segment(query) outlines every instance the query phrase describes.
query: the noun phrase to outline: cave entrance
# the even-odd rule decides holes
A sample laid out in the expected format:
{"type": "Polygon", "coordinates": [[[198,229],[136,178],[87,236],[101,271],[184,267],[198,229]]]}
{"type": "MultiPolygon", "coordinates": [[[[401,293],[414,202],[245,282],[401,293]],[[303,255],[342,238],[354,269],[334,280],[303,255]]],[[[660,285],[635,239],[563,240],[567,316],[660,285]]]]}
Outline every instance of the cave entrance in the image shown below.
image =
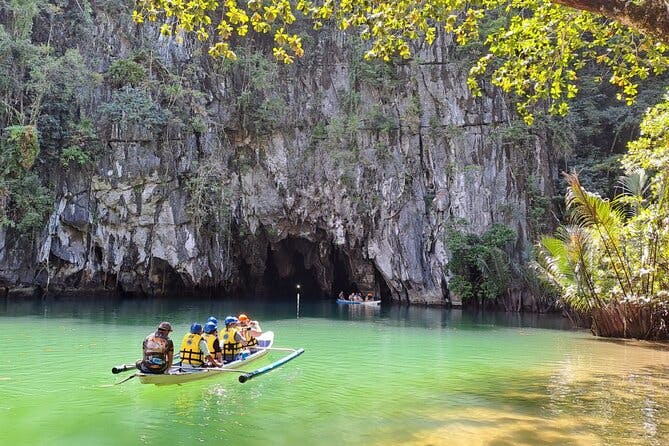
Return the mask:
{"type": "Polygon", "coordinates": [[[265,270],[263,276],[263,297],[270,297],[274,299],[294,300],[298,291],[298,284],[301,298],[305,298],[310,300],[323,298],[325,294],[323,288],[318,279],[318,267],[322,268],[318,255],[317,245],[305,239],[299,238],[288,238],[268,247],[265,270]]]}
{"type": "Polygon", "coordinates": [[[143,291],[153,295],[154,294],[166,295],[185,289],[185,284],[181,277],[166,260],[156,257],[151,258],[151,265],[149,273],[150,285],[149,289],[143,291]]]}
{"type": "Polygon", "coordinates": [[[301,299],[310,300],[333,299],[342,291],[346,297],[353,292],[371,292],[378,296],[388,298],[391,293],[383,278],[373,265],[364,261],[353,262],[346,250],[333,244],[328,246],[299,237],[289,237],[280,241],[267,244],[265,258],[261,269],[255,273],[245,268],[240,268],[240,275],[244,278],[240,286],[240,291],[262,298],[286,300],[294,300],[299,289],[301,299]]]}

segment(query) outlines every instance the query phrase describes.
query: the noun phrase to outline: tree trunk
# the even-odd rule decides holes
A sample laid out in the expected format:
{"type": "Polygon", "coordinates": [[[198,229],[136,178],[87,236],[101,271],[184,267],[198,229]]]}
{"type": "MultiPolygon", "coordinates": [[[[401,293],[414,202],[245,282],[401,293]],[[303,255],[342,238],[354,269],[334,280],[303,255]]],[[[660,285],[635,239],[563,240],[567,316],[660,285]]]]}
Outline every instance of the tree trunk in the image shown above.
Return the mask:
{"type": "Polygon", "coordinates": [[[632,302],[612,303],[603,308],[592,310],[592,324],[591,329],[594,335],[604,337],[631,338],[649,340],[669,340],[669,311],[662,305],[641,304],[632,302]]]}
{"type": "Polygon", "coordinates": [[[627,0],[552,0],[554,3],[577,9],[599,14],[628,26],[646,35],[654,37],[669,44],[669,7],[664,0],[631,1],[627,0]]]}

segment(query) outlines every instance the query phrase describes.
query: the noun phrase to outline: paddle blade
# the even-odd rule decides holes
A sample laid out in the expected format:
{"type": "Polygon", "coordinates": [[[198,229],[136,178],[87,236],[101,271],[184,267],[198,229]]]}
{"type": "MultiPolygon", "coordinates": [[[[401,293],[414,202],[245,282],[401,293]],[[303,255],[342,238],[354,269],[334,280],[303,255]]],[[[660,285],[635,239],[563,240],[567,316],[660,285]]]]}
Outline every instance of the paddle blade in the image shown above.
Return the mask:
{"type": "Polygon", "coordinates": [[[135,378],[138,375],[136,374],[132,374],[127,378],[114,384],[114,385],[118,385],[126,382],[130,380],[131,379],[135,378]]]}

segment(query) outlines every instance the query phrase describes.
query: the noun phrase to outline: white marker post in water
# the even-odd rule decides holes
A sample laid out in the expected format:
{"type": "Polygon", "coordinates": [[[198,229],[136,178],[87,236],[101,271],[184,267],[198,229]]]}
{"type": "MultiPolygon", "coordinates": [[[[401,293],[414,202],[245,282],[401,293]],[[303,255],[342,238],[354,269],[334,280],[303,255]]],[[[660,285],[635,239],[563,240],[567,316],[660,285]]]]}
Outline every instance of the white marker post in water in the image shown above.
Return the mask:
{"type": "Polygon", "coordinates": [[[300,300],[300,294],[299,292],[300,288],[300,284],[298,284],[296,285],[297,293],[297,318],[299,318],[300,300]]]}

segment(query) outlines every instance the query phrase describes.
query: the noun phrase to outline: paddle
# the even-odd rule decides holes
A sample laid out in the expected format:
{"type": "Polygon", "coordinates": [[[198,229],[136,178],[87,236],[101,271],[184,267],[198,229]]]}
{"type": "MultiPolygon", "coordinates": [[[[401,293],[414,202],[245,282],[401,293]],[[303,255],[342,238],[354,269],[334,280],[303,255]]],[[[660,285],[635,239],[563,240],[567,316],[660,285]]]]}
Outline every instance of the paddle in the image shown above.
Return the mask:
{"type": "Polygon", "coordinates": [[[111,384],[106,384],[99,386],[105,388],[106,388],[121,384],[134,378],[138,375],[136,374],[137,373],[133,374],[121,381],[111,384]]]}
{"type": "Polygon", "coordinates": [[[132,374],[127,378],[114,384],[114,385],[118,385],[130,380],[131,379],[136,377],[137,376],[136,374],[132,374]]]}
{"type": "Polygon", "coordinates": [[[282,365],[302,354],[305,350],[302,348],[296,350],[292,353],[277,361],[273,363],[248,373],[245,373],[239,376],[239,382],[244,383],[249,380],[257,376],[261,375],[281,366],[282,365]]]}

